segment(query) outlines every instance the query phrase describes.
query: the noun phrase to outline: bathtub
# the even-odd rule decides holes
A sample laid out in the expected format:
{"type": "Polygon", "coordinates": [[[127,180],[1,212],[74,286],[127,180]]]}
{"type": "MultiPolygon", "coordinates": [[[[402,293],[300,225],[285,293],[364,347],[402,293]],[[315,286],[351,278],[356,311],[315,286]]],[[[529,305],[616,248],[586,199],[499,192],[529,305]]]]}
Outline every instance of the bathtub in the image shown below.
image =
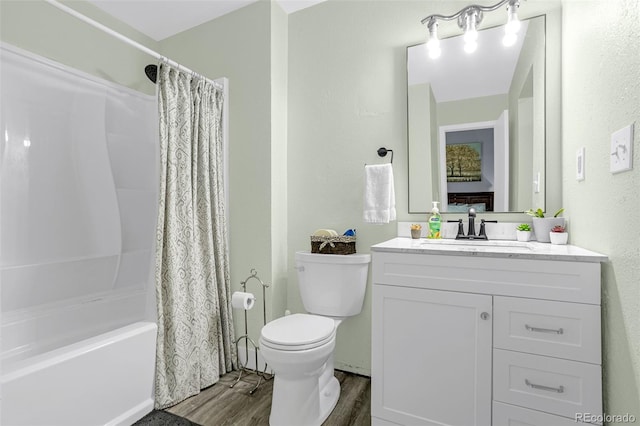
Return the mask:
{"type": "Polygon", "coordinates": [[[155,365],[156,324],[151,322],[138,322],[22,361],[7,368],[0,377],[2,397],[0,424],[7,426],[81,426],[104,425],[129,425],[141,418],[153,409],[153,389],[155,365]]]}

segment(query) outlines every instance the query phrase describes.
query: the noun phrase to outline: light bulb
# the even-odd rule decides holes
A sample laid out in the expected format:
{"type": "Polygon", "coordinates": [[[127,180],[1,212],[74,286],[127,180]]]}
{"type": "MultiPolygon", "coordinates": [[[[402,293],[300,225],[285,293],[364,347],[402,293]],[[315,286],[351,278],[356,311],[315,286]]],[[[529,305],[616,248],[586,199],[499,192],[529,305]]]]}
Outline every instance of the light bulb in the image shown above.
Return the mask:
{"type": "Polygon", "coordinates": [[[434,19],[428,23],[429,36],[428,40],[426,44],[429,54],[430,58],[434,59],[439,57],[441,53],[440,44],[437,34],[437,28],[438,24],[434,19]]]}
{"type": "Polygon", "coordinates": [[[465,24],[465,31],[463,39],[467,43],[474,42],[478,39],[477,24],[477,18],[476,14],[472,12],[466,15],[465,24]]]}
{"type": "Polygon", "coordinates": [[[505,32],[511,34],[517,34],[520,29],[521,25],[521,21],[516,17],[513,19],[509,19],[506,25],[505,26],[505,32]]]}
{"type": "Polygon", "coordinates": [[[431,20],[428,24],[428,30],[429,34],[428,38],[427,45],[428,48],[432,48],[439,47],[439,42],[437,32],[438,23],[434,20],[431,20]]]}
{"type": "Polygon", "coordinates": [[[510,34],[515,34],[519,31],[521,26],[521,22],[517,15],[517,10],[518,6],[517,3],[507,7],[508,16],[508,20],[505,26],[505,33],[510,34]]]}
{"type": "Polygon", "coordinates": [[[505,34],[502,40],[503,45],[507,47],[513,46],[516,43],[517,39],[517,35],[513,33],[505,33],[505,34]]]}
{"type": "Polygon", "coordinates": [[[464,46],[464,48],[465,52],[470,54],[476,51],[478,46],[477,42],[474,40],[470,41],[467,41],[464,46]]]}
{"type": "Polygon", "coordinates": [[[465,43],[469,43],[474,42],[478,39],[478,33],[476,29],[475,28],[473,29],[468,29],[465,33],[463,38],[465,42],[465,43]]]}

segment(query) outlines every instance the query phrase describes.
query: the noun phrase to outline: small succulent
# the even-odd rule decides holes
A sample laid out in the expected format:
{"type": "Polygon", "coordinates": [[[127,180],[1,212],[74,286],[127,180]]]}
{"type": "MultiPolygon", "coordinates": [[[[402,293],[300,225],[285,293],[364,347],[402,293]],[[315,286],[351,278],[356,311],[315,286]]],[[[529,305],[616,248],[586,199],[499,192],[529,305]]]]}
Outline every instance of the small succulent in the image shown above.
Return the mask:
{"type": "Polygon", "coordinates": [[[518,225],[516,229],[520,231],[531,231],[531,226],[528,224],[524,223],[519,225],[518,225]]]}
{"type": "Polygon", "coordinates": [[[421,230],[422,226],[419,224],[412,224],[411,226],[411,230],[421,230]]]}
{"type": "Polygon", "coordinates": [[[556,225],[558,226],[554,226],[551,230],[551,232],[558,233],[564,233],[565,231],[565,227],[560,225],[556,225]]]}
{"type": "MultiPolygon", "coordinates": [[[[545,217],[544,212],[541,208],[536,209],[538,210],[529,209],[528,211],[525,211],[525,213],[531,216],[538,218],[543,218],[545,217]]],[[[560,208],[553,216],[553,217],[557,217],[563,213],[564,212],[564,208],[560,208]]]]}

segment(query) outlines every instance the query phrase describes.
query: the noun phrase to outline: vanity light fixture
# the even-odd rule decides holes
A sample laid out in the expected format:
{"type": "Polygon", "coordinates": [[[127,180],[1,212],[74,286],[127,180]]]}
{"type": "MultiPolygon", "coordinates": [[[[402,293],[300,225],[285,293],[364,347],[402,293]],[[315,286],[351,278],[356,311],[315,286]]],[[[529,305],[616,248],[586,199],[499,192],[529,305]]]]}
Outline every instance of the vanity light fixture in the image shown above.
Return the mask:
{"type": "Polygon", "coordinates": [[[465,52],[472,53],[477,49],[477,43],[478,35],[477,26],[482,18],[482,12],[475,8],[472,7],[467,9],[458,19],[458,25],[464,28],[464,36],[463,38],[465,43],[464,48],[465,52]]]}
{"type": "Polygon", "coordinates": [[[498,9],[507,3],[507,9],[508,19],[505,28],[505,35],[503,39],[504,46],[512,46],[517,41],[517,34],[521,25],[517,15],[517,10],[519,6],[519,0],[502,0],[491,6],[470,5],[452,15],[447,16],[438,14],[429,15],[421,21],[422,25],[426,24],[429,32],[429,37],[427,43],[427,47],[430,57],[435,59],[440,56],[441,52],[439,40],[437,36],[437,32],[438,20],[446,21],[457,20],[457,24],[464,32],[465,52],[472,53],[477,49],[477,40],[478,36],[477,27],[482,21],[484,12],[490,12],[498,9]]]}
{"type": "Polygon", "coordinates": [[[440,42],[437,36],[437,31],[438,23],[433,18],[433,22],[430,22],[428,26],[429,34],[429,38],[426,45],[429,55],[433,60],[439,57],[441,53],[440,42]]]}
{"type": "Polygon", "coordinates": [[[514,2],[516,3],[511,3],[507,6],[508,20],[505,26],[505,34],[503,40],[503,45],[508,46],[514,45],[517,39],[517,34],[521,27],[521,23],[517,15],[517,10],[519,6],[519,2],[514,2]]]}

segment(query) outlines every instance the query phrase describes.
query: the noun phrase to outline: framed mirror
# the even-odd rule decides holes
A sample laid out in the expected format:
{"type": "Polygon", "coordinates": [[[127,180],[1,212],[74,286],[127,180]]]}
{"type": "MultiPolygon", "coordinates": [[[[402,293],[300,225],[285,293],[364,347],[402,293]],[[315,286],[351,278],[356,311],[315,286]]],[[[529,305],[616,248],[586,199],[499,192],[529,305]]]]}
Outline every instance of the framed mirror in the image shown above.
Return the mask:
{"type": "MultiPolygon", "coordinates": [[[[442,212],[463,213],[473,206],[479,212],[522,212],[531,208],[552,208],[561,196],[559,191],[545,185],[549,178],[559,179],[560,160],[549,157],[559,151],[559,121],[549,115],[555,108],[547,109],[549,102],[560,102],[560,69],[549,65],[548,20],[546,15],[523,20],[517,43],[509,48],[502,45],[504,26],[479,30],[478,50],[472,54],[464,53],[462,35],[441,40],[442,55],[435,59],[429,58],[425,44],[407,47],[409,187],[409,213],[425,213],[431,210],[431,201],[440,201],[442,212]],[[558,146],[548,150],[550,141],[558,146]]],[[[553,58],[559,60],[559,48],[553,44],[551,51],[553,58]]]]}

